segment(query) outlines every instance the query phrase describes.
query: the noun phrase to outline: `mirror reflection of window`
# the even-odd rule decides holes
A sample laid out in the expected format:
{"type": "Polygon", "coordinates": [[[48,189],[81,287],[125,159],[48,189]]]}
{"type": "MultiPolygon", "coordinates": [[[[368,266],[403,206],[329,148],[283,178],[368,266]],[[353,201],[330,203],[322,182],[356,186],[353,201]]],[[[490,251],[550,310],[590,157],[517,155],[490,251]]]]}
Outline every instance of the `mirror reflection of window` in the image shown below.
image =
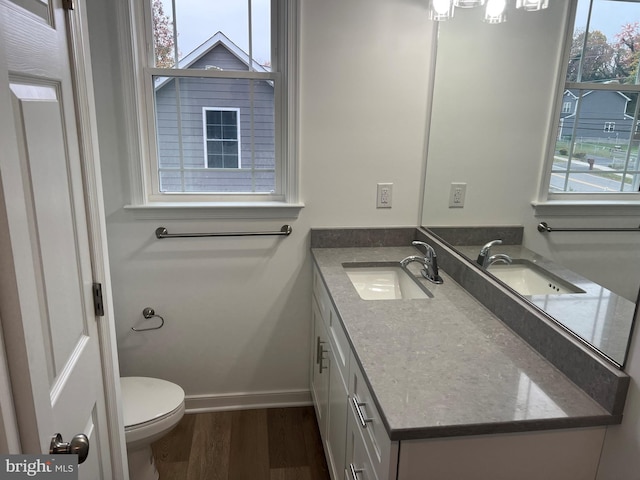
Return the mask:
{"type": "Polygon", "coordinates": [[[639,139],[632,133],[638,130],[639,105],[637,100],[640,89],[639,75],[640,45],[640,3],[631,1],[595,0],[579,0],[569,46],[566,78],[558,121],[558,128],[549,189],[549,194],[558,193],[597,194],[604,193],[634,193],[640,190],[640,165],[638,161],[639,139]]]}

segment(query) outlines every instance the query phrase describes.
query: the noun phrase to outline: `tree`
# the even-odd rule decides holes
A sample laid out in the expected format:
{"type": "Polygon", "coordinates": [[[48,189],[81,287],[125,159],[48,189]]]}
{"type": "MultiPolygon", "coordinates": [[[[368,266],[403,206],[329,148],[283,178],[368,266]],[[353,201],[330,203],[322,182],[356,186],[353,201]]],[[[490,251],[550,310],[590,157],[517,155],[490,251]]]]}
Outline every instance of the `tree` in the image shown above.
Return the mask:
{"type": "Polygon", "coordinates": [[[581,68],[581,81],[605,81],[614,78],[613,66],[614,48],[608,43],[605,35],[601,32],[596,30],[588,34],[585,47],[585,31],[576,31],[573,38],[567,75],[567,81],[578,81],[578,73],[581,68]]]}
{"type": "Polygon", "coordinates": [[[173,23],[169,17],[164,13],[163,5],[161,0],[152,0],[153,29],[155,66],[159,68],[172,68],[175,64],[175,41],[173,29],[173,23]]]}
{"type": "Polygon", "coordinates": [[[636,22],[623,25],[620,32],[615,37],[616,41],[613,46],[615,52],[613,57],[614,65],[614,75],[623,83],[635,83],[638,75],[638,68],[640,52],[640,22],[636,22]]]}

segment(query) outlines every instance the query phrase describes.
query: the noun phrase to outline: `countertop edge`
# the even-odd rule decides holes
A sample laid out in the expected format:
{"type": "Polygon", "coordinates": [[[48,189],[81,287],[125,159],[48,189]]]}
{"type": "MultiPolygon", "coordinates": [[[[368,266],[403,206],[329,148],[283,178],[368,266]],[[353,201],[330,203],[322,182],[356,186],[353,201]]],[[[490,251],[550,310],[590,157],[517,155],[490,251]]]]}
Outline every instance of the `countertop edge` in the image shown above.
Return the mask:
{"type": "Polygon", "coordinates": [[[600,427],[622,423],[622,415],[600,415],[602,416],[580,417],[544,420],[524,420],[509,422],[462,425],[453,425],[425,428],[386,430],[391,441],[416,440],[437,438],[516,433],[565,429],[574,428],[600,427]]]}

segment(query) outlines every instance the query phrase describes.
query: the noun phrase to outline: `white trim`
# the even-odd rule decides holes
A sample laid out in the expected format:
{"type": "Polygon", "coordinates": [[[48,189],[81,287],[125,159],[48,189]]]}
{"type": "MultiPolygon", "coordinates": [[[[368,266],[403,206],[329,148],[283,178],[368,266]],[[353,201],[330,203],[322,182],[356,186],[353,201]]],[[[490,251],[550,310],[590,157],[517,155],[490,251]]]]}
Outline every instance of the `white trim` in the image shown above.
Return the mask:
{"type": "MultiPolygon", "coordinates": [[[[565,200],[535,201],[530,203],[534,209],[536,217],[565,216],[600,216],[604,217],[619,216],[636,216],[640,215],[640,202],[636,200],[577,200],[565,200]]],[[[638,195],[636,194],[626,194],[629,195],[638,195]]]]}
{"type": "Polygon", "coordinates": [[[166,219],[170,220],[205,219],[237,219],[241,220],[260,219],[297,219],[300,211],[305,205],[301,203],[269,202],[240,202],[234,203],[230,202],[202,203],[168,202],[162,203],[158,202],[153,204],[141,205],[125,205],[124,210],[132,212],[135,219],[166,219]]]}
{"type": "Polygon", "coordinates": [[[189,414],[219,411],[238,410],[264,408],[276,408],[302,406],[308,406],[312,405],[311,393],[307,390],[296,390],[270,391],[251,393],[239,393],[204,395],[193,395],[185,397],[185,413],[189,414]]]}
{"type": "MultiPolygon", "coordinates": [[[[208,167],[208,141],[217,139],[209,139],[207,133],[207,123],[206,112],[211,111],[232,111],[236,112],[236,126],[237,132],[235,140],[237,144],[237,148],[238,164],[237,169],[242,169],[241,154],[241,124],[240,117],[241,113],[240,108],[234,107],[202,107],[203,127],[204,164],[204,168],[216,168],[214,167],[208,167]]],[[[221,138],[220,141],[229,140],[221,138]]],[[[224,168],[232,168],[230,167],[221,167],[224,168]]]]}
{"type": "MultiPolygon", "coordinates": [[[[286,202],[299,209],[298,199],[299,181],[297,126],[298,110],[298,81],[296,77],[298,61],[298,0],[271,0],[272,22],[272,36],[280,42],[272,40],[272,48],[279,56],[272,55],[276,72],[252,71],[224,72],[213,70],[198,70],[199,76],[231,76],[275,81],[276,155],[276,195],[267,194],[257,198],[254,194],[236,195],[232,200],[225,194],[178,195],[172,194],[168,196],[159,192],[158,172],[156,167],[158,155],[155,139],[155,121],[152,73],[159,71],[147,64],[143,65],[140,60],[153,58],[151,33],[145,29],[145,23],[149,23],[150,10],[145,3],[131,0],[117,0],[120,8],[118,19],[119,38],[121,39],[123,83],[123,107],[127,121],[127,129],[131,176],[131,205],[141,207],[159,204],[163,208],[172,203],[190,205],[200,208],[202,204],[214,205],[218,202],[247,202],[252,208],[257,200],[261,203],[286,202]]],[[[161,74],[172,76],[176,73],[170,69],[160,69],[161,74]]],[[[181,71],[188,76],[196,73],[181,71]]]]}
{"type": "MultiPolygon", "coordinates": [[[[569,62],[571,41],[573,35],[577,6],[574,2],[570,3],[565,26],[564,50],[557,65],[557,92],[547,137],[547,145],[546,154],[543,159],[537,198],[532,204],[536,210],[536,215],[544,215],[540,212],[563,212],[561,213],[546,213],[550,215],[569,215],[571,211],[576,215],[597,215],[596,209],[608,212],[613,215],[627,215],[630,210],[630,205],[640,206],[640,200],[637,192],[628,192],[571,194],[566,192],[556,193],[550,191],[550,185],[558,134],[564,126],[565,119],[577,116],[581,100],[595,91],[611,91],[631,100],[619,90],[640,92],[640,85],[602,84],[583,82],[566,82],[566,68],[569,62]],[[562,117],[563,112],[562,108],[564,99],[567,94],[576,98],[576,108],[573,114],[562,117]],[[580,98],[573,94],[570,90],[577,90],[580,98]],[[639,200],[627,200],[635,195],[639,200]],[[563,200],[570,197],[572,200],[563,200]]],[[[603,133],[615,133],[615,122],[605,122],[603,133]],[[614,129],[609,131],[605,129],[607,123],[613,123],[614,129]]],[[[574,130],[578,127],[579,123],[574,120],[573,125],[574,130]]],[[[626,106],[622,121],[627,120],[626,106]]],[[[630,128],[630,141],[633,137],[632,126],[630,128]]]]}
{"type": "Polygon", "coordinates": [[[0,451],[10,454],[18,454],[22,453],[21,449],[18,425],[13,398],[13,393],[7,359],[3,335],[2,320],[0,317],[0,451]]]}
{"type": "Polygon", "coordinates": [[[94,281],[102,284],[103,289],[105,316],[97,321],[100,350],[100,355],[108,430],[108,437],[111,455],[110,461],[113,477],[125,480],[129,478],[128,472],[119,381],[119,368],[114,317],[112,303],[111,282],[107,249],[106,219],[104,207],[98,144],[97,124],[90,53],[89,49],[87,17],[84,3],[78,2],[74,9],[68,12],[70,54],[72,66],[72,77],[75,93],[78,136],[82,166],[83,181],[92,272],[94,281]]]}

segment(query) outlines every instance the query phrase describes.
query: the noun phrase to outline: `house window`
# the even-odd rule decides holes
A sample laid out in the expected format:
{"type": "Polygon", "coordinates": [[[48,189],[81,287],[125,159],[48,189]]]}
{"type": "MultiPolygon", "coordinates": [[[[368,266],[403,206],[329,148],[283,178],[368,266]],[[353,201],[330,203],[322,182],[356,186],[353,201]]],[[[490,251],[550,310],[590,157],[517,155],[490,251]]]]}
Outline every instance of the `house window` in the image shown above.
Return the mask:
{"type": "Polygon", "coordinates": [[[624,0],[614,2],[603,0],[577,0],[573,28],[568,34],[565,59],[566,79],[559,96],[555,123],[558,134],[550,150],[548,199],[559,199],[566,194],[591,196],[595,194],[614,194],[637,193],[640,188],[639,139],[633,133],[637,130],[640,86],[638,67],[639,54],[636,47],[640,42],[640,23],[627,20],[640,18],[640,3],[624,0]],[[566,101],[567,95],[574,99],[572,104],[566,101]]]}
{"type": "Polygon", "coordinates": [[[205,142],[205,167],[210,168],[240,168],[241,164],[240,160],[239,135],[239,109],[227,109],[203,108],[203,120],[204,124],[203,135],[205,142]]]}
{"type": "Polygon", "coordinates": [[[141,203],[166,202],[266,202],[295,203],[297,194],[294,164],[293,111],[294,92],[287,76],[295,68],[295,55],[290,49],[296,21],[294,0],[249,0],[242,2],[189,2],[185,0],[149,0],[138,2],[130,1],[134,27],[131,34],[137,35],[136,66],[141,82],[139,110],[148,114],[139,124],[140,132],[141,172],[144,182],[141,203]]]}

